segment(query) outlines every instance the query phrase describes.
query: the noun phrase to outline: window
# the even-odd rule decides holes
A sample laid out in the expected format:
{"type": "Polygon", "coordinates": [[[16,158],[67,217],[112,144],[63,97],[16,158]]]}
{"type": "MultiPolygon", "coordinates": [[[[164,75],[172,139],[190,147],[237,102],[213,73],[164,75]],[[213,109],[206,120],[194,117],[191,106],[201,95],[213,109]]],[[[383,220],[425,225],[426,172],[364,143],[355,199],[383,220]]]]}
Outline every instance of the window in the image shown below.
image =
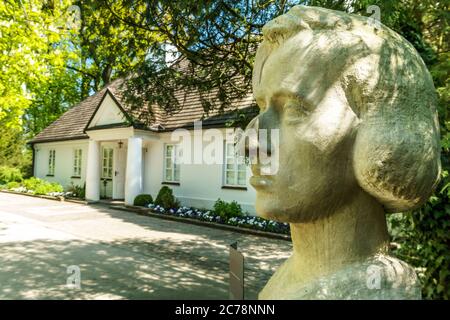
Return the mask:
{"type": "Polygon", "coordinates": [[[74,151],[74,155],[73,172],[73,176],[76,177],[80,177],[81,175],[82,154],[82,149],[75,149],[74,151]]]}
{"type": "Polygon", "coordinates": [[[103,148],[102,157],[102,179],[112,179],[113,158],[113,149],[111,148],[103,148]]]}
{"type": "Polygon", "coordinates": [[[49,150],[49,155],[48,170],[48,174],[49,176],[53,176],[55,171],[55,150],[49,150]]]}
{"type": "Polygon", "coordinates": [[[180,168],[179,164],[175,163],[177,162],[176,158],[177,150],[178,149],[176,145],[167,144],[165,145],[164,156],[164,181],[167,182],[179,182],[180,180],[180,168]]]}
{"type": "Polygon", "coordinates": [[[225,159],[224,182],[226,186],[246,186],[246,166],[243,160],[238,162],[238,158],[235,154],[235,148],[234,143],[225,143],[225,159]]]}

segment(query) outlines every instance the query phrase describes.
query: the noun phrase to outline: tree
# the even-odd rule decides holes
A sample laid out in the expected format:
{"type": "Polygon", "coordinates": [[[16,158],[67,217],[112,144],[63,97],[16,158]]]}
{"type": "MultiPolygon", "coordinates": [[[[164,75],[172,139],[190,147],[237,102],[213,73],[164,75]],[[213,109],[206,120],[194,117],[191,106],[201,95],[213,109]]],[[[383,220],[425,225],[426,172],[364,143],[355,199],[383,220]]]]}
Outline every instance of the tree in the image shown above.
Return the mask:
{"type": "Polygon", "coordinates": [[[70,103],[69,94],[65,94],[57,102],[49,87],[57,85],[60,91],[69,92],[76,90],[76,82],[63,80],[66,75],[65,63],[74,58],[68,41],[72,35],[72,30],[67,27],[68,16],[66,9],[69,5],[69,1],[61,1],[59,6],[52,6],[50,1],[8,1],[0,3],[0,50],[2,54],[0,58],[0,117],[0,164],[20,168],[28,174],[31,167],[31,159],[30,152],[26,147],[27,134],[30,130],[35,133],[49,123],[41,119],[51,117],[51,113],[59,115],[63,104],[58,103],[63,99],[70,103]],[[43,99],[48,100],[46,104],[39,103],[43,99]],[[53,113],[52,108],[58,109],[53,113]]]}
{"type": "MultiPolygon", "coordinates": [[[[51,9],[40,1],[35,0],[24,2],[18,1],[4,2],[0,3],[0,35],[0,49],[3,53],[0,57],[0,66],[2,70],[0,74],[0,122],[3,126],[14,127],[20,127],[22,123],[22,116],[27,108],[31,105],[36,90],[46,84],[53,71],[60,72],[65,69],[65,61],[69,60],[72,55],[67,45],[67,39],[70,35],[70,31],[63,28],[65,19],[63,7],[55,7],[51,9]]],[[[62,2],[67,4],[67,0],[62,2]]]]}
{"type": "Polygon", "coordinates": [[[72,70],[76,71],[81,78],[81,89],[80,98],[82,99],[98,90],[113,79],[118,77],[127,75],[133,69],[135,65],[145,60],[150,43],[159,40],[154,34],[138,28],[125,24],[114,18],[110,10],[100,5],[99,1],[89,0],[78,0],[73,3],[79,8],[80,15],[79,18],[79,28],[76,36],[72,38],[73,45],[78,55],[78,60],[74,63],[68,64],[67,67],[72,70]]]}
{"type": "Polygon", "coordinates": [[[129,83],[128,100],[137,107],[147,101],[150,108],[155,102],[170,112],[182,108],[174,93],[179,87],[197,91],[202,98],[204,110],[207,112],[216,107],[222,110],[236,100],[251,92],[251,78],[254,56],[258,45],[261,40],[261,29],[266,22],[285,12],[297,3],[322,5],[336,9],[347,9],[346,1],[317,0],[313,1],[282,1],[230,0],[212,1],[206,0],[177,2],[171,1],[143,0],[133,2],[121,0],[117,1],[103,0],[103,6],[109,9],[116,21],[160,36],[165,42],[153,42],[149,48],[151,59],[144,60],[138,67],[139,77],[134,77],[129,83]],[[166,58],[175,47],[179,57],[171,64],[167,64],[166,58]],[[181,67],[178,62],[184,61],[181,67]]]}
{"type": "Polygon", "coordinates": [[[27,176],[31,176],[31,153],[25,146],[26,142],[20,128],[9,128],[0,126],[0,167],[3,166],[20,169],[23,175],[27,176]]]}

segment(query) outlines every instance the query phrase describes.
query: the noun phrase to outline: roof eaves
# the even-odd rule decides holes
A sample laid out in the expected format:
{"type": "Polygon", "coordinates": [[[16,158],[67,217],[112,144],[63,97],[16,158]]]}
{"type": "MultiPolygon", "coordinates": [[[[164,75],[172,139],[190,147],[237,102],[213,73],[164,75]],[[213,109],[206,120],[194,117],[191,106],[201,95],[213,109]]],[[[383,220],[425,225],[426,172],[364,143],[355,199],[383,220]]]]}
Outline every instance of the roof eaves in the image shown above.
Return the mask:
{"type": "Polygon", "coordinates": [[[40,139],[33,139],[27,142],[27,144],[32,145],[39,143],[43,143],[56,142],[62,141],[81,140],[88,139],[90,138],[86,135],[79,135],[81,136],[65,137],[52,138],[40,139]]]}

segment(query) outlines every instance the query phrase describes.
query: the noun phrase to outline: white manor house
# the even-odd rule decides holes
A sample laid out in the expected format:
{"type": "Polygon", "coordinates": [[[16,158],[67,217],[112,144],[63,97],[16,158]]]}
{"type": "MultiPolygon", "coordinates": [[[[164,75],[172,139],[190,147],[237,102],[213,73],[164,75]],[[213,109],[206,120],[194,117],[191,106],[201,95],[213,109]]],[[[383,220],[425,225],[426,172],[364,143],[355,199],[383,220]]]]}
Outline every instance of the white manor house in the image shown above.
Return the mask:
{"type": "MultiPolygon", "coordinates": [[[[223,159],[220,163],[208,164],[203,161],[191,163],[179,163],[176,158],[178,146],[171,137],[173,131],[182,128],[193,133],[194,123],[201,120],[203,129],[216,129],[224,133],[230,131],[229,122],[236,114],[235,110],[253,115],[256,109],[252,94],[239,101],[232,104],[236,107],[221,112],[215,111],[205,114],[200,97],[197,93],[180,90],[175,94],[183,108],[168,115],[162,108],[154,105],[151,117],[146,104],[136,109],[127,104],[123,94],[123,79],[117,79],[93,95],[71,108],[58,119],[33,138],[30,142],[33,150],[33,173],[35,177],[59,183],[66,188],[71,185],[86,186],[86,200],[97,201],[102,198],[122,199],[128,204],[132,204],[135,197],[141,193],[151,194],[154,199],[162,186],[169,185],[182,205],[204,208],[210,208],[218,198],[227,201],[237,201],[247,212],[254,213],[255,190],[247,183],[251,172],[249,166],[237,163],[232,142],[224,139],[221,146],[223,159]]],[[[196,148],[192,145],[193,158],[201,157],[202,148],[196,148]]]]}

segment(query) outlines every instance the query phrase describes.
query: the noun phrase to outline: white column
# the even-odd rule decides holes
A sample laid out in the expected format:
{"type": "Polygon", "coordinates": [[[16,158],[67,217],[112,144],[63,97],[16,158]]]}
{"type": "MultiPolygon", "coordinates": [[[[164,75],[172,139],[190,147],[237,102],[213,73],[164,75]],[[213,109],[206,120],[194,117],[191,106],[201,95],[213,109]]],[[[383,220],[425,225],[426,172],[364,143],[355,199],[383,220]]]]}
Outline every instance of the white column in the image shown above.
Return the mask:
{"type": "Polygon", "coordinates": [[[127,159],[126,170],[125,193],[125,203],[132,205],[136,196],[142,192],[142,138],[138,137],[130,137],[128,140],[127,159]]]}
{"type": "Polygon", "coordinates": [[[100,141],[90,140],[89,141],[87,160],[86,183],[86,200],[91,201],[98,201],[100,198],[100,141]]]}

